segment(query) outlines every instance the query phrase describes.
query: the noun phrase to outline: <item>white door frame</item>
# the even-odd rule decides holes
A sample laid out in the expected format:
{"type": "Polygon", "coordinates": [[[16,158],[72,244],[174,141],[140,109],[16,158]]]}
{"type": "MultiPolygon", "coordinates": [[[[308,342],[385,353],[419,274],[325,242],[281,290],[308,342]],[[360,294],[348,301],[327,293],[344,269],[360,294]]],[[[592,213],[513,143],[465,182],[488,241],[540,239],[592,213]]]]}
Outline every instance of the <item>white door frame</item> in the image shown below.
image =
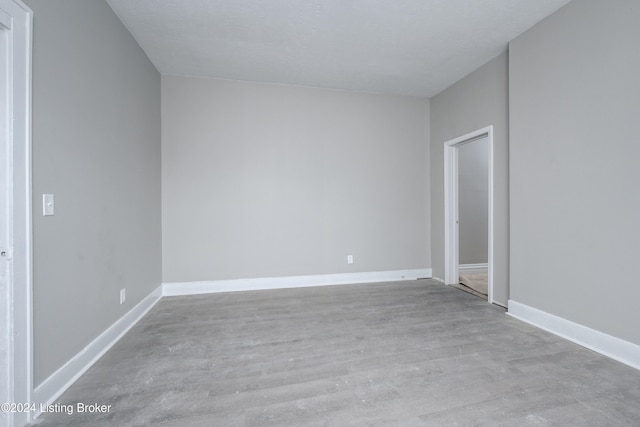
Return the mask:
{"type": "MultiPolygon", "coordinates": [[[[5,118],[6,127],[0,130],[3,139],[1,156],[6,173],[6,177],[0,189],[6,202],[2,216],[6,218],[1,225],[6,230],[0,243],[4,256],[0,252],[0,260],[4,273],[1,295],[4,316],[0,333],[1,347],[6,349],[0,370],[0,377],[6,380],[6,388],[1,392],[6,393],[7,403],[32,403],[33,386],[32,371],[32,272],[31,171],[31,83],[32,11],[19,0],[0,0],[0,29],[3,33],[1,40],[3,45],[0,50],[7,73],[0,72],[2,89],[8,95],[2,97],[0,112],[5,118]]],[[[10,426],[22,426],[31,421],[32,412],[0,413],[0,422],[10,426]]]]}
{"type": "Polygon", "coordinates": [[[445,227],[445,283],[449,285],[458,283],[459,279],[459,227],[458,220],[459,216],[458,207],[459,192],[458,185],[458,147],[484,137],[488,137],[488,263],[488,302],[493,304],[493,271],[494,249],[493,186],[493,126],[489,126],[448,141],[444,143],[444,183],[445,227]]]}

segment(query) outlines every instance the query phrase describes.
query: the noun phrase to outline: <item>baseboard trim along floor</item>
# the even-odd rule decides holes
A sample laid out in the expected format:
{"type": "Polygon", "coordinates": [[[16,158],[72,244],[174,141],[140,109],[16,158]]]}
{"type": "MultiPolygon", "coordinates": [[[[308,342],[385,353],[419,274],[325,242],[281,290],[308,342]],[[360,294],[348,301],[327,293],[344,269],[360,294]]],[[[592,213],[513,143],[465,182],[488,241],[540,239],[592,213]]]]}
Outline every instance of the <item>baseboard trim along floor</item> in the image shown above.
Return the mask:
{"type": "Polygon", "coordinates": [[[395,282],[217,294],[164,298],[110,351],[61,396],[57,403],[64,408],[86,402],[112,406],[108,411],[45,411],[37,422],[38,427],[108,426],[130,427],[153,425],[168,427],[223,425],[279,426],[284,425],[520,425],[541,424],[564,425],[639,425],[640,371],[506,315],[504,310],[432,280],[410,280],[395,282]]]}
{"type": "Polygon", "coordinates": [[[488,270],[488,263],[478,263],[476,264],[460,264],[458,268],[459,272],[473,273],[480,272],[487,272],[488,270]]]}
{"type": "Polygon", "coordinates": [[[39,410],[32,415],[35,420],[40,414],[40,405],[50,405],[113,346],[123,336],[164,296],[190,295],[223,292],[307,287],[397,281],[431,277],[432,269],[413,269],[407,270],[300,276],[195,282],[177,283],[166,283],[156,289],[82,350],[38,386],[34,389],[33,400],[39,410]]]}
{"type": "Polygon", "coordinates": [[[40,414],[40,405],[50,405],[96,362],[136,324],[162,297],[162,286],[157,288],[110,327],[101,334],[86,347],[55,372],[34,390],[33,401],[36,405],[37,411],[32,417],[37,418],[40,414]]]}
{"type": "MultiPolygon", "coordinates": [[[[50,405],[99,359],[150,310],[164,296],[172,296],[255,290],[297,288],[307,287],[412,280],[432,277],[432,269],[414,269],[389,271],[267,278],[175,283],[166,283],[156,289],[41,384],[34,390],[33,401],[38,405],[50,405]]],[[[640,370],[640,346],[515,301],[510,300],[507,315],[542,329],[625,364],[640,370]]],[[[34,418],[40,415],[39,411],[34,414],[34,418]]]]}
{"type": "Polygon", "coordinates": [[[209,281],[189,282],[172,282],[163,284],[163,296],[178,296],[227,292],[260,290],[324,286],[395,281],[406,280],[414,280],[420,278],[432,278],[432,269],[418,269],[351,273],[314,275],[243,279],[209,281]]]}
{"type": "Polygon", "coordinates": [[[632,367],[640,370],[640,346],[635,344],[590,328],[518,302],[510,300],[508,306],[508,315],[573,342],[632,367]]]}

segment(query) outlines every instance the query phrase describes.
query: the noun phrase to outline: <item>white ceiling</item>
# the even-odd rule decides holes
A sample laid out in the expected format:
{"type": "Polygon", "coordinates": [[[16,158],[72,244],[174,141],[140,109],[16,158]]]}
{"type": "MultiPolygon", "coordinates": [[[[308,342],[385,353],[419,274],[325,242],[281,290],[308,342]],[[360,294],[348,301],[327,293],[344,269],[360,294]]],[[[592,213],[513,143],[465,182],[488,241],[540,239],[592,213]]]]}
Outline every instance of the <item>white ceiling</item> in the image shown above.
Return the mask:
{"type": "Polygon", "coordinates": [[[107,0],[157,68],[162,74],[196,76],[277,83],[359,91],[431,97],[506,50],[508,42],[570,0],[134,0],[107,0]]]}

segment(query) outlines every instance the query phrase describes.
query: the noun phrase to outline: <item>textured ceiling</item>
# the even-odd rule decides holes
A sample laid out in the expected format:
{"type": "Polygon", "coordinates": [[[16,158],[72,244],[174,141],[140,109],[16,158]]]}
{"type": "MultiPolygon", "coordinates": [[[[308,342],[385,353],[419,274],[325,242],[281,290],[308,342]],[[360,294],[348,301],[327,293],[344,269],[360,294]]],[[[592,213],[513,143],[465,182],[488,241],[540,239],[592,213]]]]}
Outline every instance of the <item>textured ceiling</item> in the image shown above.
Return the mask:
{"type": "Polygon", "coordinates": [[[347,90],[431,97],[504,51],[509,41],[568,2],[568,0],[211,0],[107,0],[157,68],[163,74],[208,77],[299,85],[347,90]]]}

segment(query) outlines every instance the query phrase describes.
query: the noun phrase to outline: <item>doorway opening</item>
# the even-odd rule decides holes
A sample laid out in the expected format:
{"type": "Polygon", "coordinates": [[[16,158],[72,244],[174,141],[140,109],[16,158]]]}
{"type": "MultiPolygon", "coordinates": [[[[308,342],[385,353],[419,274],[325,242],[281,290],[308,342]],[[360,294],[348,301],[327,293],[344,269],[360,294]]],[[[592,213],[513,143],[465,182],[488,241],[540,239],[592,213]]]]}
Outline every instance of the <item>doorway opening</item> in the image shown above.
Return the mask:
{"type": "MultiPolygon", "coordinates": [[[[471,293],[476,293],[480,296],[484,292],[480,292],[486,285],[486,298],[489,303],[493,303],[493,228],[493,127],[489,126],[451,140],[444,143],[445,221],[445,281],[446,285],[460,286],[460,276],[468,282],[475,282],[473,288],[478,284],[478,290],[471,289],[471,293]],[[474,244],[470,244],[473,248],[467,247],[461,259],[461,220],[460,198],[465,189],[461,187],[460,168],[461,148],[477,144],[473,151],[477,153],[482,144],[486,145],[484,152],[486,163],[480,168],[487,167],[482,179],[487,181],[485,187],[483,182],[483,191],[476,191],[476,198],[479,193],[484,194],[486,204],[480,204],[486,207],[486,218],[484,211],[474,215],[465,210],[465,225],[469,231],[469,224],[474,222],[478,224],[485,221],[487,227],[475,233],[476,237],[474,244]],[[486,232],[486,243],[480,236],[486,232]],[[486,244],[485,248],[479,247],[486,244]]],[[[472,232],[467,231],[465,237],[471,237],[472,232]]],[[[472,200],[465,200],[465,204],[471,204],[472,200]]],[[[474,178],[464,177],[467,182],[474,178]]]]}
{"type": "MultiPolygon", "coordinates": [[[[32,274],[31,229],[31,55],[32,11],[19,0],[0,0],[0,188],[0,305],[0,376],[3,380],[0,387],[0,402],[26,404],[32,404],[32,317],[31,278],[32,274]]],[[[10,426],[23,426],[32,419],[29,411],[0,411],[0,424],[10,426]]]]}

